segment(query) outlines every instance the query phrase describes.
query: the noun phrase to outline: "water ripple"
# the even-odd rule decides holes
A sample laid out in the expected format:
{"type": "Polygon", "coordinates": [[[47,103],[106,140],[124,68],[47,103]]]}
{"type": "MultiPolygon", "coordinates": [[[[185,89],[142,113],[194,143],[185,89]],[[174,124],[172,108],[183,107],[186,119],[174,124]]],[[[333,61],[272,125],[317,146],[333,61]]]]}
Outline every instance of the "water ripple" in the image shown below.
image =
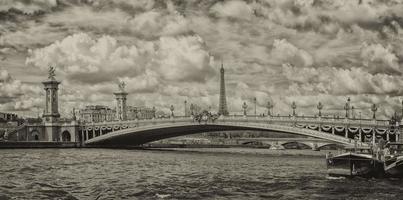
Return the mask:
{"type": "Polygon", "coordinates": [[[402,192],[403,183],[399,180],[353,179],[333,179],[326,176],[325,163],[322,156],[314,155],[309,151],[305,156],[303,152],[270,152],[266,150],[234,149],[216,150],[222,152],[218,153],[213,150],[199,149],[172,151],[152,151],[97,149],[42,149],[1,150],[0,159],[5,160],[0,167],[0,199],[153,199],[274,199],[278,200],[287,199],[399,199],[402,192]]]}

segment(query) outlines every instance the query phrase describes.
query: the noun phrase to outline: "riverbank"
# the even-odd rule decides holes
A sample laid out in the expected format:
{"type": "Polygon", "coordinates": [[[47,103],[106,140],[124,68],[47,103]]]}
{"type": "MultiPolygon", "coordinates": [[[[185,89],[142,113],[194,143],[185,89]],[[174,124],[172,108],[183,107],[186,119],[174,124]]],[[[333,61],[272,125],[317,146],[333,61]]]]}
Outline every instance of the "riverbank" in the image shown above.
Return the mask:
{"type": "Polygon", "coordinates": [[[21,142],[23,141],[15,142],[8,141],[6,142],[0,142],[0,149],[8,149],[27,148],[81,148],[81,146],[79,143],[71,142],[27,142],[29,141],[21,142]]]}
{"type": "Polygon", "coordinates": [[[334,154],[338,154],[338,150],[315,151],[307,149],[293,149],[277,150],[265,148],[259,148],[237,147],[230,147],[224,148],[219,148],[145,148],[145,150],[158,151],[168,151],[183,152],[206,153],[212,153],[217,154],[215,153],[232,154],[250,154],[259,155],[282,156],[314,156],[325,157],[326,153],[330,151],[334,154]]]}

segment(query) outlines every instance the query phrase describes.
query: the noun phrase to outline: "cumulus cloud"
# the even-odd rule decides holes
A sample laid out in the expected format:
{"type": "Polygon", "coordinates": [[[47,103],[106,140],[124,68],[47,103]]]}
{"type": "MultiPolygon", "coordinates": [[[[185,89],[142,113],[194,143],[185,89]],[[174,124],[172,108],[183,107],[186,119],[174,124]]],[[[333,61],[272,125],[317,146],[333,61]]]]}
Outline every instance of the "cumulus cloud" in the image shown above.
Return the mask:
{"type": "Polygon", "coordinates": [[[393,76],[385,74],[371,74],[361,68],[341,69],[333,67],[311,68],[299,68],[287,65],[283,65],[283,74],[288,79],[293,81],[298,84],[292,86],[302,93],[309,92],[312,94],[316,94],[320,93],[338,95],[363,94],[371,94],[386,95],[399,96],[403,95],[403,91],[401,88],[403,81],[401,77],[393,76]]]}
{"type": "Polygon", "coordinates": [[[278,59],[280,63],[291,63],[296,66],[304,66],[302,67],[311,66],[313,63],[313,59],[311,55],[309,53],[302,49],[300,49],[296,47],[295,46],[284,39],[280,39],[280,40],[276,39],[273,44],[273,48],[271,52],[271,55],[273,59],[278,59]]]}
{"type": "MultiPolygon", "coordinates": [[[[60,89],[63,112],[84,103],[114,105],[112,92],[116,90],[116,79],[125,80],[132,104],[162,107],[169,107],[172,103],[179,111],[184,101],[198,103],[206,108],[210,106],[215,107],[218,101],[218,66],[209,60],[214,56],[217,61],[223,59],[226,72],[228,102],[230,109],[241,112],[241,104],[245,101],[252,107],[252,98],[257,96],[257,110],[263,111],[268,100],[274,101],[278,112],[289,113],[291,101],[297,101],[301,112],[307,113],[317,104],[311,99],[323,101],[332,112],[339,112],[347,95],[353,96],[357,106],[366,109],[373,103],[382,104],[385,108],[384,117],[399,105],[397,99],[403,97],[401,89],[401,65],[403,56],[402,19],[403,2],[395,0],[382,1],[370,0],[357,1],[343,0],[338,1],[326,0],[212,1],[126,1],[122,0],[76,1],[58,1],[33,0],[29,1],[4,1],[0,13],[0,35],[0,46],[13,51],[1,51],[0,64],[20,79],[39,82],[45,77],[48,65],[56,65],[58,78],[63,81],[60,89]],[[32,49],[28,54],[26,49],[32,49]]],[[[7,104],[8,108],[26,108],[30,105],[39,105],[42,98],[37,90],[30,103],[7,104]]],[[[21,90],[28,85],[21,82],[21,90]]]]}
{"type": "Polygon", "coordinates": [[[204,81],[215,72],[210,65],[210,58],[208,53],[203,45],[203,40],[199,37],[195,36],[177,37],[162,37],[157,41],[151,42],[141,41],[137,45],[127,46],[118,44],[117,40],[109,36],[105,36],[95,39],[85,33],[81,33],[66,37],[63,41],[58,41],[46,47],[32,51],[31,56],[27,59],[26,63],[44,70],[51,66],[55,66],[63,73],[71,79],[78,79],[82,82],[87,83],[94,83],[98,82],[111,81],[117,77],[134,77],[142,75],[148,70],[152,73],[157,74],[160,79],[171,81],[204,81]],[[88,79],[85,77],[93,77],[93,79],[88,79]]]}
{"type": "Polygon", "coordinates": [[[15,79],[11,76],[7,70],[0,70],[0,107],[4,111],[35,110],[39,105],[40,101],[36,98],[41,91],[39,87],[34,86],[22,83],[20,80],[15,79]]]}
{"type": "Polygon", "coordinates": [[[232,0],[234,1],[226,1],[217,3],[211,8],[211,12],[218,16],[219,17],[224,17],[238,19],[249,19],[252,17],[253,13],[251,6],[246,3],[247,2],[236,0],[232,0]]]}
{"type": "Polygon", "coordinates": [[[8,11],[12,9],[19,11],[25,14],[33,14],[37,12],[42,12],[47,11],[52,8],[57,6],[57,0],[27,0],[29,1],[23,0],[3,0],[5,1],[0,1],[0,12],[8,11]]]}
{"type": "Polygon", "coordinates": [[[370,67],[370,71],[374,72],[375,73],[387,73],[391,74],[396,73],[401,74],[401,70],[398,62],[399,60],[397,56],[392,52],[391,46],[384,47],[380,44],[370,44],[370,45],[365,43],[362,48],[361,51],[361,57],[363,60],[363,64],[366,66],[370,67]]]}

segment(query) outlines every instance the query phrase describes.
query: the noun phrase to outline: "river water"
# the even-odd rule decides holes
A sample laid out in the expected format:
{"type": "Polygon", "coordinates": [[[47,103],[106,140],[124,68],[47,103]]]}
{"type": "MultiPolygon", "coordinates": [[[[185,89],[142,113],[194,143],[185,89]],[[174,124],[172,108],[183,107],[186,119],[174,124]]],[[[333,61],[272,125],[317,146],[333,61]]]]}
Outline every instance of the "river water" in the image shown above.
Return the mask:
{"type": "Polygon", "coordinates": [[[326,176],[326,169],[323,152],[316,153],[312,151],[290,150],[282,151],[255,149],[237,149],[207,149],[145,150],[81,149],[22,149],[0,150],[0,200],[7,199],[274,199],[278,200],[283,199],[403,199],[403,180],[349,179],[334,179],[326,176]]]}

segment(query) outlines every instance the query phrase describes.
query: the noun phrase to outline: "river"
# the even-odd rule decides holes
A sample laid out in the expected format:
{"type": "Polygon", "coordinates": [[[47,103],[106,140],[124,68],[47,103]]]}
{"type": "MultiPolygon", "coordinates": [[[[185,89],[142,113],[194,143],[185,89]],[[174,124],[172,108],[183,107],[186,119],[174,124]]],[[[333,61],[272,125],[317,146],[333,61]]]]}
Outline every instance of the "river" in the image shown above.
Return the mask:
{"type": "Polygon", "coordinates": [[[96,149],[6,149],[0,150],[0,199],[155,199],[314,199],[402,199],[403,189],[403,180],[384,180],[356,178],[352,179],[336,179],[327,177],[323,152],[315,152],[308,150],[288,150],[242,149],[232,148],[230,149],[188,149],[154,150],[96,149]]]}

